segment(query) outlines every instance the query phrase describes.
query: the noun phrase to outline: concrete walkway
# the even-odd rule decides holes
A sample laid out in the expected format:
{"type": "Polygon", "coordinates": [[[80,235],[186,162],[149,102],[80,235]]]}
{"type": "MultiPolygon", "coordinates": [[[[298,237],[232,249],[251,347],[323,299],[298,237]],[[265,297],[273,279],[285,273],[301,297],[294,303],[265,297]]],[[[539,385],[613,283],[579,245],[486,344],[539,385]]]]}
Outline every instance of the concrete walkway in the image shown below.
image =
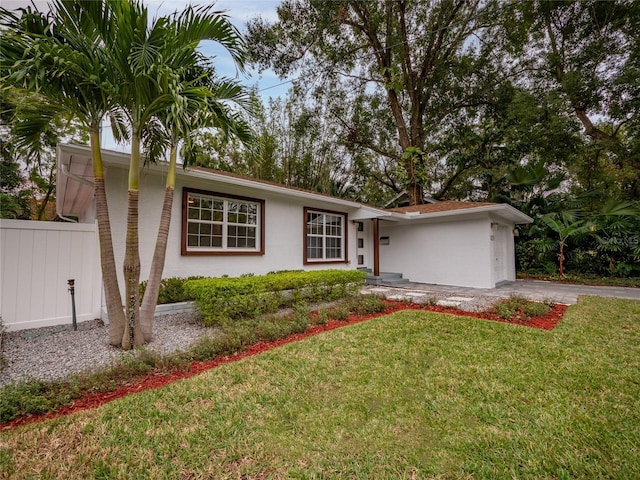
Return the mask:
{"type": "Polygon", "coordinates": [[[518,280],[514,282],[509,282],[492,289],[486,289],[426,284],[411,282],[400,285],[389,286],[388,288],[402,292],[403,290],[436,294],[446,294],[450,296],[477,297],[507,298],[513,294],[517,294],[533,300],[549,300],[557,303],[568,304],[576,304],[579,296],[584,295],[640,300],[640,288],[596,286],[565,284],[544,281],[526,280],[518,280]]]}

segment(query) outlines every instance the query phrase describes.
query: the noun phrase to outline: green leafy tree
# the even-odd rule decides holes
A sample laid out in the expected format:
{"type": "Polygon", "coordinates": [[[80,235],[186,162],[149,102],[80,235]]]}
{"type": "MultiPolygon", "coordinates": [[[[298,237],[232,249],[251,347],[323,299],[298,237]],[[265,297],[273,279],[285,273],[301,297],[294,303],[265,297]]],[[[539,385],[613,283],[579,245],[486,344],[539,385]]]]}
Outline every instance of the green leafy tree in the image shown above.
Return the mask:
{"type": "MultiPolygon", "coordinates": [[[[411,2],[390,0],[329,2],[316,0],[284,1],[278,9],[278,21],[272,25],[259,18],[248,25],[248,35],[254,61],[263,66],[273,68],[280,75],[300,73],[301,83],[318,82],[318,95],[333,97],[332,113],[341,129],[343,142],[355,149],[364,149],[394,164],[370,171],[396,171],[396,165],[404,163],[411,203],[423,203],[423,184],[411,173],[418,171],[412,164],[416,157],[403,155],[412,147],[428,153],[427,143],[448,127],[451,113],[483,101],[480,94],[491,81],[487,69],[493,49],[489,44],[491,23],[498,10],[495,2],[448,0],[432,2],[411,2]]],[[[436,161],[433,156],[420,156],[419,162],[436,161]]]]}
{"type": "Polygon", "coordinates": [[[88,129],[92,153],[93,174],[100,245],[101,264],[106,303],[110,324],[110,342],[115,345],[121,343],[117,328],[125,322],[120,291],[118,285],[104,181],[104,174],[100,145],[100,127],[104,118],[109,116],[116,130],[121,126],[112,93],[119,83],[107,53],[111,50],[100,42],[99,26],[109,25],[117,29],[112,13],[102,2],[86,2],[83,8],[76,8],[76,1],[54,0],[49,14],[27,8],[15,13],[0,7],[0,23],[2,27],[0,46],[0,66],[3,85],[38,93],[39,114],[22,123],[21,135],[28,139],[38,137],[51,121],[61,116],[70,116],[88,129]]]}
{"type": "Polygon", "coordinates": [[[37,95],[29,94],[14,88],[5,88],[2,92],[3,98],[0,113],[3,160],[5,170],[14,169],[22,181],[16,183],[8,170],[4,174],[9,176],[3,181],[5,189],[8,183],[14,184],[9,188],[15,192],[11,196],[15,202],[7,201],[5,206],[18,202],[23,213],[18,218],[41,220],[53,220],[56,216],[55,207],[56,145],[62,142],[87,143],[88,139],[86,129],[67,118],[57,119],[39,126],[33,130],[33,123],[40,123],[41,111],[41,102],[37,95]]]}
{"type": "MultiPolygon", "coordinates": [[[[203,71],[198,68],[204,57],[198,53],[197,47],[202,40],[209,39],[217,41],[227,48],[235,60],[242,62],[243,49],[235,28],[217,12],[208,16],[212,8],[196,9],[189,8],[182,15],[172,19],[165,17],[151,19],[147,8],[138,2],[115,2],[108,3],[118,21],[117,28],[103,28],[100,33],[105,44],[114,45],[112,53],[113,66],[121,82],[120,87],[114,94],[115,101],[125,115],[130,129],[131,155],[129,168],[127,222],[124,264],[126,322],[124,327],[122,344],[124,348],[144,343],[146,337],[151,338],[150,320],[145,322],[146,334],[141,330],[139,292],[140,271],[138,215],[140,171],[142,163],[143,140],[147,134],[154,136],[152,126],[159,116],[174,120],[173,127],[176,132],[180,117],[187,114],[189,101],[198,102],[197,96],[207,97],[206,87],[199,88],[195,85],[184,85],[189,81],[194,82],[203,71]],[[166,115],[167,108],[171,114],[166,115]]],[[[148,151],[152,162],[158,150],[152,149],[148,151]]],[[[153,296],[154,285],[158,283],[154,279],[148,299],[153,296]]],[[[167,138],[171,140],[175,138],[172,131],[167,138]]],[[[162,269],[154,268],[155,272],[162,269]]]]}
{"type": "MultiPolygon", "coordinates": [[[[251,111],[251,102],[245,88],[233,81],[216,79],[214,69],[205,67],[206,63],[202,58],[203,65],[196,76],[184,78],[180,94],[183,101],[175,101],[182,108],[171,108],[158,117],[164,131],[164,139],[169,145],[169,159],[164,199],[157,238],[144,297],[140,309],[140,322],[142,331],[146,341],[151,340],[153,319],[161,284],[172,209],[175,185],[178,146],[182,141],[184,165],[194,163],[192,137],[198,129],[215,129],[218,138],[227,139],[231,137],[250,148],[254,139],[251,129],[231,107],[235,106],[251,111]]],[[[173,40],[179,45],[183,45],[189,41],[189,34],[194,30],[192,20],[199,22],[210,22],[212,27],[209,31],[209,39],[219,24],[224,27],[221,32],[225,36],[229,33],[225,19],[215,12],[196,19],[192,16],[193,11],[189,8],[180,15],[172,25],[175,29],[168,40],[173,40]]]]}
{"type": "Polygon", "coordinates": [[[21,170],[20,164],[14,160],[13,150],[8,142],[4,140],[0,140],[0,218],[11,219],[30,219],[32,215],[29,200],[32,194],[31,190],[27,185],[26,179],[21,170]]]}
{"type": "MultiPolygon", "coordinates": [[[[509,29],[505,34],[508,44],[520,61],[531,69],[526,81],[533,81],[537,86],[556,93],[580,123],[598,161],[605,161],[611,169],[629,170],[640,178],[640,152],[638,140],[640,136],[640,24],[640,3],[622,0],[603,1],[599,0],[579,0],[563,1],[540,0],[512,4],[507,8],[513,11],[512,16],[520,20],[519,25],[507,24],[509,29]]],[[[636,179],[631,187],[637,197],[640,188],[636,179]]]]}

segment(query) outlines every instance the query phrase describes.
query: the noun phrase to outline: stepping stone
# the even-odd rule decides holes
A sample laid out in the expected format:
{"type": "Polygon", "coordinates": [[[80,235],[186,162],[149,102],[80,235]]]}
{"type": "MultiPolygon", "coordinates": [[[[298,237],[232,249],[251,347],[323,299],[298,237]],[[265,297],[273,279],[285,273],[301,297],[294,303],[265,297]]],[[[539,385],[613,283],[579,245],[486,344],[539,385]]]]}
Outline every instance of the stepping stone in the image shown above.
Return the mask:
{"type": "Polygon", "coordinates": [[[370,292],[375,293],[387,293],[391,290],[387,288],[372,288],[367,290],[370,292]]]}
{"type": "Polygon", "coordinates": [[[446,300],[449,300],[455,302],[468,302],[474,300],[474,298],[473,297],[453,296],[451,297],[447,297],[446,300]]]}
{"type": "Polygon", "coordinates": [[[411,297],[406,295],[400,294],[394,294],[396,295],[391,295],[387,296],[387,299],[392,300],[404,301],[405,300],[413,300],[415,299],[411,297]]]}
{"type": "Polygon", "coordinates": [[[421,292],[407,292],[402,295],[411,297],[413,298],[426,296],[425,295],[425,293],[421,292]]]}
{"type": "Polygon", "coordinates": [[[462,302],[447,300],[449,299],[444,299],[446,300],[439,300],[437,303],[437,305],[441,306],[450,307],[459,307],[462,302]]]}

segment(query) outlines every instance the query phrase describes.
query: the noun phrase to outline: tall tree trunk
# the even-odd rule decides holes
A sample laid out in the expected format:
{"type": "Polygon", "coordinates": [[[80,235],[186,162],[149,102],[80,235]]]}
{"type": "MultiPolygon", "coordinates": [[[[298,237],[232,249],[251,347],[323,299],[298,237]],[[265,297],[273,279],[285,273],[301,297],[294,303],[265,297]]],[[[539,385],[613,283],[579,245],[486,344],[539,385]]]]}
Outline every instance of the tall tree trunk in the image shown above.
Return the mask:
{"type": "Polygon", "coordinates": [[[148,281],[140,311],[140,325],[146,342],[150,341],[152,337],[153,320],[165,261],[166,249],[171,220],[173,199],[175,186],[176,163],[177,157],[177,146],[172,144],[166,183],[165,193],[157,239],[154,252],[148,281]]]}
{"type": "Polygon", "coordinates": [[[140,266],[138,224],[139,202],[140,139],[139,133],[135,131],[132,137],[132,150],[129,171],[128,194],[127,225],[124,262],[123,269],[125,283],[126,315],[125,329],[122,338],[122,348],[127,349],[143,344],[144,340],[139,321],[139,288],[140,266]]]}
{"type": "Polygon", "coordinates": [[[48,204],[50,199],[53,192],[53,185],[50,185],[47,189],[45,196],[38,204],[36,218],[39,222],[45,220],[45,216],[48,204]]]}
{"type": "Polygon", "coordinates": [[[412,177],[407,188],[408,197],[411,205],[420,205],[424,203],[423,194],[423,187],[416,181],[415,177],[412,177]]]}
{"type": "Polygon", "coordinates": [[[101,266],[107,313],[109,320],[109,342],[113,345],[121,345],[125,326],[125,317],[123,309],[122,299],[118,283],[109,216],[104,179],[104,172],[101,155],[98,127],[90,129],[90,138],[92,154],[92,161],[94,180],[94,188],[100,247],[101,266]]]}
{"type": "Polygon", "coordinates": [[[48,181],[48,185],[45,196],[38,204],[36,219],[40,221],[45,220],[46,212],[49,201],[52,195],[55,188],[55,176],[56,166],[54,163],[49,170],[48,181]]]}
{"type": "Polygon", "coordinates": [[[564,274],[564,241],[561,240],[559,246],[560,249],[559,254],[559,277],[561,280],[564,274]]]}

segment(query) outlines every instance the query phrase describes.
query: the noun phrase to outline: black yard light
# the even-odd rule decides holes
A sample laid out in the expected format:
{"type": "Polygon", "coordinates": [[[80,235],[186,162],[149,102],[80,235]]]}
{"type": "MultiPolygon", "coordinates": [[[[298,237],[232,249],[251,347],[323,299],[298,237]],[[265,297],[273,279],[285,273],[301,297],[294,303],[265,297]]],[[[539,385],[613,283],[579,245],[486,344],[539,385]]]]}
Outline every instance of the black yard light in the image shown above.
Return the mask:
{"type": "Polygon", "coordinates": [[[75,279],[69,279],[68,281],[69,291],[71,296],[72,308],[72,319],[73,331],[77,330],[76,310],[75,303],[75,279]]]}

